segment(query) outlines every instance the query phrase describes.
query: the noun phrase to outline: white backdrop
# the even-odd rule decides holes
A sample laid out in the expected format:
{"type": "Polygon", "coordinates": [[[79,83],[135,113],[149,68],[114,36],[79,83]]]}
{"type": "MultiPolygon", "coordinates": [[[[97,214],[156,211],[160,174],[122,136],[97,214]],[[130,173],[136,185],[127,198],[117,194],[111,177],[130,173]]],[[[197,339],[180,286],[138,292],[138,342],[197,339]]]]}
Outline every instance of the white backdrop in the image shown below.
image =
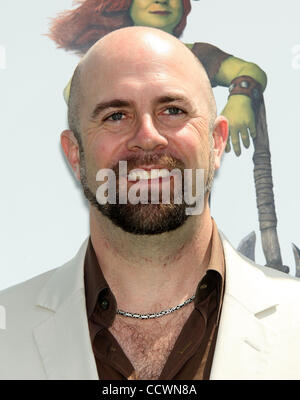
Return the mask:
{"type": "MultiPolygon", "coordinates": [[[[77,56],[57,49],[52,41],[44,35],[48,30],[49,18],[72,6],[72,0],[37,0],[17,1],[1,0],[0,11],[0,83],[1,173],[0,289],[13,285],[62,264],[73,256],[88,233],[88,211],[86,203],[64,160],[59,143],[60,132],[66,128],[66,106],[62,97],[62,91],[78,61],[77,56]]],[[[291,274],[295,274],[291,241],[300,247],[300,233],[298,208],[300,193],[298,182],[300,139],[300,128],[298,122],[300,106],[300,35],[299,28],[300,2],[296,0],[279,1],[275,0],[251,0],[242,2],[238,0],[203,0],[198,2],[192,1],[192,9],[182,40],[186,42],[209,42],[238,57],[257,63],[268,74],[268,84],[265,94],[272,160],[275,200],[278,222],[278,232],[284,264],[291,266],[291,274]]],[[[261,248],[254,187],[252,161],[253,145],[238,158],[231,152],[224,156],[222,169],[216,180],[213,192],[212,213],[220,228],[235,246],[251,231],[255,230],[258,238],[256,256],[257,263],[265,263],[261,248]]],[[[215,92],[219,111],[223,108],[228,94],[226,88],[216,88],[215,92]]]]}

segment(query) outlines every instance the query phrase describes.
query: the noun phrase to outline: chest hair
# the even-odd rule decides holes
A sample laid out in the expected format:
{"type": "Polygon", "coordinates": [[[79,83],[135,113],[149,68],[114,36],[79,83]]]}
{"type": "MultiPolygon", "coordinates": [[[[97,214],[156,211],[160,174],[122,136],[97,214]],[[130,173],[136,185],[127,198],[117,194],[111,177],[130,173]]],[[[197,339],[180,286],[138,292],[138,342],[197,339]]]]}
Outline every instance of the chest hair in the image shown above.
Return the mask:
{"type": "Polygon", "coordinates": [[[117,315],[113,324],[109,330],[118,342],[134,368],[135,372],[129,379],[146,379],[153,380],[158,379],[165,364],[184,325],[194,308],[193,302],[182,309],[160,318],[148,320],[135,320],[117,315]]]}

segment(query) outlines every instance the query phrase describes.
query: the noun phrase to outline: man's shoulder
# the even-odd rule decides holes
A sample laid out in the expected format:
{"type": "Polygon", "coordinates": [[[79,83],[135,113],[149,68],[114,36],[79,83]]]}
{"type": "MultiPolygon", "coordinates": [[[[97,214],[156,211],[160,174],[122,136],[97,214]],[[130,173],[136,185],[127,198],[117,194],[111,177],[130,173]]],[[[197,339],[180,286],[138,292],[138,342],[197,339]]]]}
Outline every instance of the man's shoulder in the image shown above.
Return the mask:
{"type": "Polygon", "coordinates": [[[10,304],[18,303],[19,307],[21,301],[24,305],[24,302],[28,302],[34,298],[48,280],[60,267],[56,267],[45,272],[41,274],[35,276],[22,282],[9,287],[4,289],[0,291],[0,304],[4,306],[10,304]]]}
{"type": "MultiPolygon", "coordinates": [[[[58,267],[54,268],[21,283],[0,291],[0,298],[2,325],[0,332],[0,351],[2,362],[0,362],[0,379],[36,379],[45,379],[45,373],[41,361],[40,348],[37,344],[37,338],[40,338],[40,329],[44,329],[48,322],[53,328],[57,326],[56,317],[60,311],[64,314],[65,309],[64,305],[74,304],[75,309],[78,304],[82,305],[83,275],[83,266],[86,249],[86,242],[84,242],[77,254],[68,262],[58,267]]],[[[54,333],[49,331],[49,338],[54,333]]],[[[48,340],[44,331],[43,336],[48,340]]],[[[84,308],[79,308],[78,309],[82,312],[84,308]]]]}
{"type": "Polygon", "coordinates": [[[72,275],[72,269],[77,263],[82,261],[85,255],[86,248],[87,244],[87,240],[83,242],[83,243],[76,255],[68,261],[43,273],[42,273],[27,280],[7,288],[0,291],[0,304],[5,305],[4,303],[11,304],[17,303],[19,307],[21,303],[31,303],[37,299],[35,298],[47,283],[58,274],[58,279],[66,278],[71,273],[72,275]]]}
{"type": "MultiPolygon", "coordinates": [[[[299,291],[300,278],[293,276],[288,273],[283,272],[279,270],[274,267],[258,264],[249,259],[242,254],[237,252],[240,258],[246,263],[253,268],[253,271],[259,275],[263,275],[269,283],[275,287],[278,286],[285,287],[288,289],[295,290],[299,291]]],[[[300,292],[297,292],[299,295],[300,297],[300,292]]]]}
{"type": "Polygon", "coordinates": [[[257,287],[260,290],[264,289],[271,292],[276,293],[276,297],[282,299],[284,303],[289,302],[291,299],[296,297],[300,299],[300,279],[271,267],[258,264],[254,262],[236,250],[222,232],[221,233],[222,243],[225,254],[225,258],[227,262],[227,273],[229,269],[235,276],[239,276],[241,281],[251,283],[253,284],[253,288],[257,287]]]}
{"type": "MultiPolygon", "coordinates": [[[[29,340],[29,336],[31,336],[31,331],[33,327],[39,325],[42,321],[48,317],[49,310],[38,306],[38,297],[43,288],[60,267],[58,267],[43,273],[16,285],[10,287],[1,291],[0,294],[0,303],[2,311],[5,315],[4,330],[1,331],[2,344],[7,346],[7,343],[20,343],[24,339],[29,340]]],[[[1,344],[0,345],[0,349],[3,350],[1,344]]]]}
{"type": "MultiPolygon", "coordinates": [[[[287,273],[283,272],[271,267],[256,264],[249,260],[250,265],[258,276],[263,276],[266,285],[266,289],[275,294],[280,301],[282,305],[286,305],[292,308],[298,303],[299,305],[300,299],[300,279],[287,273]]],[[[298,305],[297,307],[297,313],[298,311],[298,305]]]]}
{"type": "Polygon", "coordinates": [[[36,306],[38,295],[42,288],[55,272],[58,268],[55,268],[32,278],[21,283],[0,291],[0,304],[2,312],[2,317],[0,333],[0,352],[1,356],[0,369],[0,379],[46,379],[40,361],[40,356],[34,340],[33,329],[49,317],[49,314],[46,309],[36,306]]]}

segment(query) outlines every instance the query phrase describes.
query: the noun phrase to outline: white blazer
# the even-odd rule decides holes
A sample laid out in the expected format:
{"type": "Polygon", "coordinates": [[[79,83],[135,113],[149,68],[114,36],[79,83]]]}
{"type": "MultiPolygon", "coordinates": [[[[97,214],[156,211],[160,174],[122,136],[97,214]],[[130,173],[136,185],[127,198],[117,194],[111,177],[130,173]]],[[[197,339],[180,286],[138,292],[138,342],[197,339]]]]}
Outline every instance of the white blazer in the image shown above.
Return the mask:
{"type": "MultiPolygon", "coordinates": [[[[6,330],[0,329],[0,379],[21,379],[98,380],[98,374],[90,340],[86,312],[83,271],[84,260],[87,244],[86,240],[76,256],[63,266],[47,272],[20,284],[0,292],[0,304],[6,308],[6,330]]],[[[220,323],[210,379],[300,379],[300,280],[266,267],[258,266],[236,252],[222,234],[226,266],[225,291],[220,323]]]]}

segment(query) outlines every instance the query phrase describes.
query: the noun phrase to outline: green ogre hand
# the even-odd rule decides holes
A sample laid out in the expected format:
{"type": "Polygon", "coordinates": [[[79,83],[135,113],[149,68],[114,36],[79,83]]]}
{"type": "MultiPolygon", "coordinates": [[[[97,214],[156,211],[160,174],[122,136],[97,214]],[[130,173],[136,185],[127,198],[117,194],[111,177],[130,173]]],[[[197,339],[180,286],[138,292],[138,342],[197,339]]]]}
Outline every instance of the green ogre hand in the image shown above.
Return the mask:
{"type": "MultiPolygon", "coordinates": [[[[230,141],[237,156],[241,154],[240,138],[247,149],[250,144],[250,135],[253,139],[256,135],[256,131],[255,114],[251,102],[251,98],[243,94],[235,94],[230,96],[226,105],[222,113],[229,120],[229,135],[226,148],[226,152],[229,152],[231,148],[230,141]]],[[[232,56],[231,56],[223,61],[214,79],[217,85],[221,86],[230,87],[234,79],[241,76],[248,76],[258,82],[261,86],[262,91],[264,91],[267,83],[267,76],[263,70],[257,65],[232,56]]]]}
{"type": "Polygon", "coordinates": [[[226,105],[221,114],[227,118],[229,122],[229,134],[227,143],[225,151],[228,152],[231,150],[230,141],[231,142],[235,153],[238,157],[241,153],[240,136],[244,145],[247,149],[250,145],[250,137],[255,138],[256,134],[255,121],[255,117],[253,109],[251,103],[251,99],[247,96],[238,94],[230,96],[226,105]]]}

